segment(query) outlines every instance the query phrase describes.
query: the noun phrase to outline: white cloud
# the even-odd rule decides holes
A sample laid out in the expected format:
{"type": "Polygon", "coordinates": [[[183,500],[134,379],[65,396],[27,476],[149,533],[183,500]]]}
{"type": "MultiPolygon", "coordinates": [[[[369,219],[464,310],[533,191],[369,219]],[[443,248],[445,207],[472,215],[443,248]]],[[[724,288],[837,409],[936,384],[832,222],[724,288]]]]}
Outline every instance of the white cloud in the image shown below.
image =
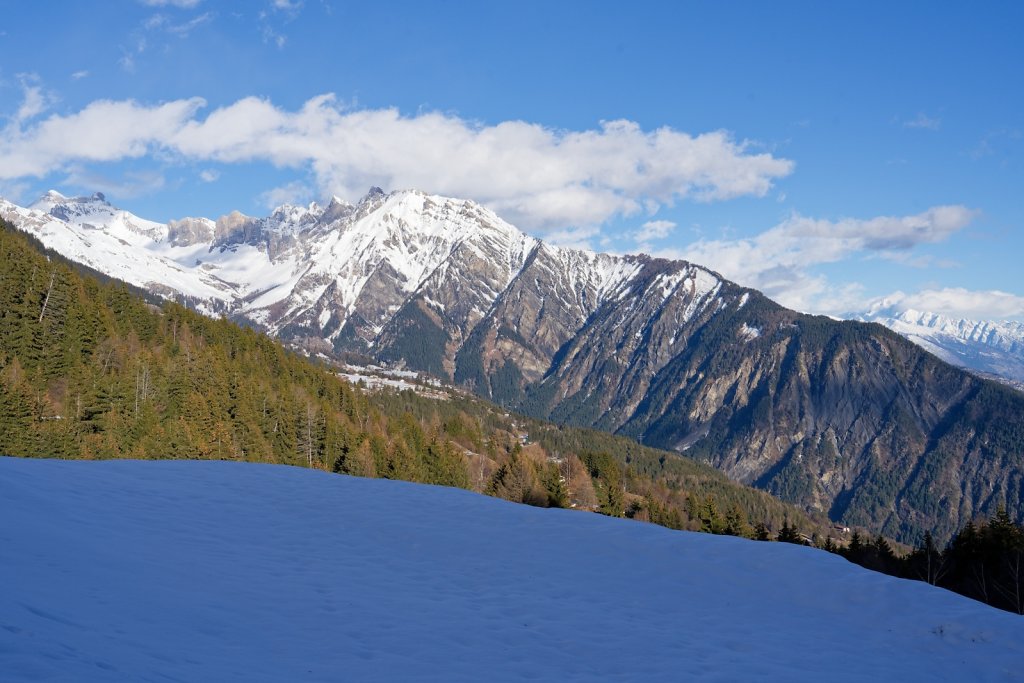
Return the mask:
{"type": "Polygon", "coordinates": [[[165,178],[161,173],[151,170],[135,170],[129,171],[116,177],[110,177],[104,174],[94,172],[87,168],[76,166],[70,168],[65,178],[61,181],[61,185],[81,188],[90,193],[98,190],[108,195],[116,196],[123,199],[146,195],[163,189],[166,184],[165,178]]]}
{"type": "Polygon", "coordinates": [[[124,50],[121,57],[118,61],[118,63],[122,68],[123,70],[129,73],[133,73],[136,68],[136,64],[134,55],[124,50]]]}
{"type": "Polygon", "coordinates": [[[54,99],[52,95],[46,92],[40,84],[38,77],[34,74],[19,74],[18,78],[22,91],[22,102],[14,116],[13,122],[15,126],[19,126],[47,110],[54,99]]]}
{"type": "Polygon", "coordinates": [[[1013,146],[1024,138],[1020,130],[1009,128],[1003,128],[988,132],[970,152],[971,159],[977,160],[992,156],[1008,156],[1013,153],[1013,146]]]}
{"type": "Polygon", "coordinates": [[[932,255],[926,254],[914,254],[908,251],[884,250],[873,254],[869,257],[901,264],[909,267],[922,269],[927,268],[955,268],[960,267],[960,263],[950,259],[937,258],[932,255]]]}
{"type": "Polygon", "coordinates": [[[812,273],[810,269],[815,265],[837,262],[858,254],[882,254],[891,259],[893,253],[910,250],[919,245],[940,242],[968,225],[978,213],[963,206],[935,206],[922,213],[911,216],[864,219],[818,220],[796,214],[773,228],[752,238],[735,239],[699,240],[683,250],[674,250],[661,254],[685,259],[704,265],[743,285],[756,288],[785,305],[798,310],[817,312],[839,312],[857,307],[861,304],[854,300],[856,289],[846,289],[838,293],[824,277],[812,273]]]}
{"type": "MultiPolygon", "coordinates": [[[[134,73],[137,65],[136,58],[146,52],[148,45],[148,39],[139,31],[133,31],[129,37],[133,45],[126,47],[123,45],[119,46],[122,53],[121,58],[117,61],[123,70],[129,73],[134,73]]],[[[162,15],[155,15],[147,20],[142,26],[145,30],[152,30],[158,27],[164,23],[165,19],[162,15]]]]}
{"type": "Polygon", "coordinates": [[[268,24],[264,24],[261,30],[263,41],[266,44],[273,44],[279,49],[283,49],[287,42],[287,36],[277,32],[268,24]]]}
{"type": "Polygon", "coordinates": [[[313,193],[312,189],[305,184],[299,181],[294,181],[285,185],[267,191],[261,194],[259,198],[260,203],[270,209],[276,208],[284,204],[304,204],[311,200],[313,193]]]}
{"type": "Polygon", "coordinates": [[[663,239],[669,235],[676,228],[676,223],[666,220],[655,220],[644,223],[639,230],[631,234],[636,243],[645,244],[653,240],[663,239]]]}
{"type": "Polygon", "coordinates": [[[269,6],[271,11],[260,11],[259,16],[261,33],[264,44],[273,44],[280,50],[284,48],[287,42],[288,38],[276,24],[280,21],[286,24],[295,20],[299,15],[303,7],[303,2],[299,0],[271,0],[269,6]]]}
{"type": "MultiPolygon", "coordinates": [[[[214,16],[212,12],[204,12],[187,21],[179,23],[173,23],[167,15],[158,13],[151,16],[142,22],[141,28],[147,31],[154,31],[161,30],[169,34],[183,38],[187,36],[196,28],[211,21],[214,16]]],[[[146,45],[145,38],[140,36],[138,52],[144,52],[146,45]]]]}
{"type": "Polygon", "coordinates": [[[539,229],[596,226],[615,216],[647,211],[682,200],[712,201],[767,194],[774,181],[791,173],[794,162],[751,150],[751,145],[719,130],[694,136],[666,127],[647,132],[631,121],[609,121],[592,130],[564,131],[518,120],[486,125],[436,111],[404,116],[395,109],[345,109],[330,94],[309,99],[299,111],[287,111],[266,100],[250,97],[213,111],[203,119],[198,114],[205,103],[200,97],[148,106],[131,101],[96,101],[74,114],[50,117],[25,130],[7,128],[0,135],[0,178],[43,176],[73,162],[110,161],[159,153],[223,163],[269,162],[277,166],[311,170],[322,193],[357,198],[372,184],[387,188],[414,188],[481,201],[526,228],[539,229]]]}
{"type": "Polygon", "coordinates": [[[138,0],[144,5],[154,7],[172,6],[184,9],[190,9],[199,5],[202,0],[138,0]]]}
{"type": "Polygon", "coordinates": [[[170,21],[166,15],[157,13],[151,16],[142,22],[142,27],[147,30],[155,30],[165,25],[170,21]]]}
{"type": "Polygon", "coordinates": [[[907,128],[925,129],[935,131],[939,130],[941,126],[941,119],[930,117],[923,113],[918,113],[917,117],[903,122],[903,126],[907,128]]]}
{"type": "Polygon", "coordinates": [[[21,181],[6,181],[0,180],[0,197],[16,203],[23,203],[25,199],[29,198],[28,192],[32,189],[29,183],[21,181]]]}
{"type": "Polygon", "coordinates": [[[71,78],[74,80],[79,80],[88,77],[91,73],[87,70],[80,70],[71,74],[71,78]]]}
{"type": "Polygon", "coordinates": [[[220,178],[220,172],[215,169],[205,169],[199,172],[199,176],[202,181],[207,183],[214,182],[220,178]]]}
{"type": "Polygon", "coordinates": [[[954,318],[966,318],[976,320],[994,320],[1024,316],[1024,296],[996,290],[969,290],[962,288],[927,289],[910,295],[900,291],[871,302],[870,309],[888,309],[898,312],[913,310],[940,314],[954,318]]]}
{"type": "Polygon", "coordinates": [[[212,20],[214,14],[207,12],[190,19],[191,20],[178,24],[171,24],[167,25],[165,30],[169,33],[183,38],[188,36],[194,29],[212,20]]]}
{"type": "Polygon", "coordinates": [[[548,232],[545,236],[545,240],[550,243],[558,246],[589,250],[593,250],[593,240],[599,236],[599,230],[594,227],[579,227],[577,228],[567,228],[548,232]]]}
{"type": "MultiPolygon", "coordinates": [[[[205,12],[183,22],[175,22],[171,15],[158,12],[149,16],[138,24],[136,28],[128,33],[124,44],[118,45],[121,53],[118,63],[125,72],[134,73],[138,65],[138,59],[152,48],[158,50],[162,47],[166,48],[166,36],[173,36],[180,39],[185,39],[197,28],[211,22],[216,15],[211,12],[205,12]]],[[[173,5],[182,8],[191,8],[196,6],[199,2],[169,2],[165,1],[144,3],[153,6],[173,5]]]]}
{"type": "Polygon", "coordinates": [[[23,130],[15,126],[9,126],[0,133],[0,157],[5,159],[4,168],[0,169],[0,178],[41,177],[55,171],[65,170],[72,164],[78,162],[113,161],[144,156],[151,151],[157,141],[168,140],[181,130],[182,125],[205,103],[201,99],[193,98],[144,108],[133,101],[95,101],[79,112],[67,116],[53,115],[23,130]]]}
{"type": "Polygon", "coordinates": [[[28,86],[24,88],[24,98],[22,103],[15,115],[15,120],[20,123],[32,118],[46,110],[46,99],[41,90],[38,86],[28,86]]]}

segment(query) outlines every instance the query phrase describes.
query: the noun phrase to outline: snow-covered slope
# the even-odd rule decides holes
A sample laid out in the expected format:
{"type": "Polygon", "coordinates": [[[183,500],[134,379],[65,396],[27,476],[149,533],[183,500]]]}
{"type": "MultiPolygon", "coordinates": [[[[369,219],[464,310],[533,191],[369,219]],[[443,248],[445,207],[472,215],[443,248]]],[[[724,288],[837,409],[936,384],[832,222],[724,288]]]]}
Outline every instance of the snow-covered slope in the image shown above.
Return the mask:
{"type": "Polygon", "coordinates": [[[111,276],[159,293],[181,295],[202,301],[206,311],[220,310],[237,295],[237,286],[199,266],[198,260],[207,251],[201,247],[176,248],[167,241],[167,226],[142,219],[110,205],[100,193],[87,197],[69,199],[52,190],[27,209],[0,199],[0,216],[39,239],[46,246],[73,260],[111,276]]]}
{"type": "Polygon", "coordinates": [[[252,218],[235,212],[219,219],[187,218],[162,225],[111,206],[99,192],[91,197],[67,198],[52,190],[28,209],[0,200],[0,215],[67,257],[132,284],[169,296],[187,297],[204,310],[244,314],[274,333],[302,316],[304,325],[314,320],[327,339],[336,336],[353,312],[366,327],[358,332],[369,343],[401,305],[461,249],[485,261],[502,264],[489,297],[492,301],[515,275],[538,242],[474,203],[431,196],[411,190],[387,195],[376,187],[354,207],[336,198],[326,206],[281,206],[265,218],[252,218]]]}
{"type": "Polygon", "coordinates": [[[878,575],[814,549],[682,532],[568,511],[534,509],[461,491],[383,480],[363,480],[286,467],[218,462],[71,462],[0,459],[0,670],[3,681],[60,680],[64,681],[611,680],[675,681],[684,680],[1020,680],[1024,675],[1024,620],[925,584],[878,575]]]}
{"type": "Polygon", "coordinates": [[[1024,388],[1024,323],[1008,321],[978,321],[966,319],[954,319],[934,313],[911,310],[898,310],[890,308],[878,308],[856,318],[864,321],[880,323],[899,333],[948,362],[1002,380],[1019,388],[1024,388]]]}
{"type": "Polygon", "coordinates": [[[334,343],[340,335],[357,340],[365,350],[374,347],[382,330],[406,304],[417,297],[439,313],[458,307],[453,326],[467,330],[479,321],[540,248],[565,272],[567,290],[577,295],[596,294],[584,306],[584,318],[638,270],[635,261],[542,244],[476,203],[411,191],[387,193],[373,187],[356,206],[334,197],[327,205],[281,206],[262,219],[235,212],[219,219],[187,218],[164,225],[146,220],[110,205],[102,194],[70,198],[52,190],[27,208],[0,199],[0,216],[62,254],[106,274],[166,296],[187,299],[203,311],[240,315],[276,334],[284,330],[334,343]]]}

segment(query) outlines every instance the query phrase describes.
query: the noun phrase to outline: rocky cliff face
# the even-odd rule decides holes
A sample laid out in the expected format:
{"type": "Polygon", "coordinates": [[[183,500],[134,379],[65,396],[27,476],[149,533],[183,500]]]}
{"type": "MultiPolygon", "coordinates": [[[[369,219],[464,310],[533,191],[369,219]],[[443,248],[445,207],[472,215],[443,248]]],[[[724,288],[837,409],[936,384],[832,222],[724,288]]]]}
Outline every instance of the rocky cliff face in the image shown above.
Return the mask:
{"type": "MultiPolygon", "coordinates": [[[[610,376],[624,364],[611,361],[596,343],[572,343],[585,355],[555,366],[534,392],[542,401],[533,410],[630,435],[648,444],[678,450],[714,464],[735,479],[762,487],[785,499],[828,512],[831,518],[880,530],[897,538],[912,539],[929,530],[943,538],[981,511],[992,512],[1002,500],[1020,512],[1024,447],[1024,398],[1013,391],[973,377],[942,362],[881,326],[847,323],[796,314],[753,294],[745,306],[722,305],[717,314],[691,324],[685,348],[659,366],[646,360],[627,366],[637,381],[619,386],[636,391],[630,403],[611,401],[606,409],[595,396],[575,390],[578,368],[603,362],[603,375],[610,376]]],[[[657,345],[659,335],[653,333],[649,343],[657,345]]]]}
{"type": "Polygon", "coordinates": [[[412,192],[384,193],[374,189],[355,206],[334,198],[327,206],[282,207],[263,219],[232,214],[216,221],[189,219],[162,226],[113,208],[101,197],[70,199],[51,194],[29,209],[0,202],[0,215],[70,257],[154,291],[183,298],[204,310],[234,315],[283,338],[327,353],[357,352],[381,361],[429,372],[507,406],[535,416],[612,431],[711,462],[735,478],[839,519],[912,541],[930,529],[940,540],[978,513],[990,513],[1003,501],[1017,515],[1024,513],[1024,396],[953,368],[880,325],[837,321],[794,313],[695,264],[636,256],[614,256],[554,247],[526,235],[475,203],[412,192]]]}

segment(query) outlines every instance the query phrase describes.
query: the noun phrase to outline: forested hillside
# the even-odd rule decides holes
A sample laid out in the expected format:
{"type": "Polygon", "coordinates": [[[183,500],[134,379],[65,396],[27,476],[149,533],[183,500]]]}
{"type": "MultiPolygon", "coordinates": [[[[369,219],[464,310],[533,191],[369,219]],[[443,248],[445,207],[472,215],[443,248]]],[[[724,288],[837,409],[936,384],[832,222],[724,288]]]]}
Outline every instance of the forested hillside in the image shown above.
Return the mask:
{"type": "Polygon", "coordinates": [[[157,308],[119,282],[101,282],[4,223],[0,228],[0,453],[28,457],[93,458],[203,458],[285,463],[353,474],[465,487],[533,505],[574,507],[639,518],[668,526],[753,536],[755,524],[778,530],[787,519],[810,534],[827,526],[759,491],[732,483],[717,471],[676,455],[643,447],[628,440],[589,430],[562,428],[509,415],[482,401],[454,394],[446,401],[430,400],[407,392],[370,394],[348,384],[325,367],[290,352],[266,336],[224,320],[212,320],[171,302],[157,308]]]}

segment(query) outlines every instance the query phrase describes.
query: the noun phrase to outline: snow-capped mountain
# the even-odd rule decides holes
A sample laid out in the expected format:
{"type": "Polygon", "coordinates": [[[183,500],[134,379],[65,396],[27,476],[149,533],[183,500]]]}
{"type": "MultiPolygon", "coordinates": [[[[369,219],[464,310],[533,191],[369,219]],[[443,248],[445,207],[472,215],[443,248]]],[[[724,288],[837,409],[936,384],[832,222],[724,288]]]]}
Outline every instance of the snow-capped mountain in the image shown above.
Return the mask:
{"type": "Polygon", "coordinates": [[[473,381],[489,392],[488,376],[511,357],[529,382],[541,378],[561,345],[606,302],[634,298],[651,299],[644,307],[652,310],[678,292],[687,301],[672,319],[678,322],[693,316],[713,302],[721,282],[714,273],[690,264],[659,261],[652,278],[652,259],[644,256],[614,256],[552,246],[525,234],[476,203],[409,191],[387,194],[375,187],[355,206],[334,197],[327,205],[281,206],[262,219],[233,213],[215,220],[192,217],[160,225],[111,206],[102,195],[69,198],[52,191],[27,208],[0,201],[0,216],[40,239],[48,247],[104,273],[165,296],[184,300],[205,312],[237,316],[287,340],[300,341],[322,350],[363,352],[383,360],[402,361],[445,378],[473,381]],[[483,376],[473,368],[458,368],[457,358],[485,317],[492,323],[483,376]],[[409,337],[410,326],[421,328],[440,328],[441,336],[409,337]],[[511,335],[530,340],[524,348],[512,348],[497,338],[511,335]],[[633,292],[639,277],[643,287],[633,292]]]}
{"type": "Polygon", "coordinates": [[[71,199],[52,192],[27,209],[0,201],[0,216],[71,259],[154,292],[261,327],[281,339],[326,354],[355,354],[378,364],[426,372],[516,410],[540,418],[602,429],[706,460],[733,477],[830,516],[914,543],[926,529],[941,540],[977,514],[991,514],[1004,499],[1013,514],[1024,514],[1019,482],[1024,456],[1012,447],[1024,417],[1024,398],[939,361],[899,335],[879,326],[798,314],[695,264],[636,255],[616,256],[553,246],[527,235],[477,203],[411,191],[386,193],[374,188],[355,205],[335,198],[323,205],[283,206],[261,219],[233,213],[215,220],[191,217],[161,225],[110,206],[102,195],[71,199]]]}
{"type": "MultiPolygon", "coordinates": [[[[239,295],[239,285],[221,278],[224,269],[203,267],[202,260],[209,252],[210,244],[181,237],[190,230],[203,237],[213,237],[216,224],[206,219],[182,221],[178,224],[166,225],[143,219],[109,204],[101,192],[88,197],[68,198],[52,190],[26,209],[0,199],[0,216],[39,239],[45,246],[103,273],[166,296],[181,297],[196,301],[205,312],[221,311],[239,295]]],[[[242,263],[245,255],[229,254],[235,263],[242,263]]],[[[222,257],[220,266],[226,265],[225,254],[215,254],[222,257]]]]}
{"type": "Polygon", "coordinates": [[[334,197],[327,205],[281,206],[265,218],[252,218],[235,212],[217,219],[187,218],[160,225],[110,205],[100,192],[88,197],[68,198],[52,190],[26,209],[0,199],[0,216],[41,240],[44,245],[97,270],[159,294],[187,300],[201,310],[239,315],[275,334],[287,330],[335,343],[339,347],[374,348],[398,313],[414,299],[427,311],[443,314],[458,330],[471,329],[527,267],[538,259],[562,273],[562,303],[584,317],[639,270],[640,258],[621,258],[553,247],[526,235],[476,203],[407,191],[388,194],[374,187],[356,206],[334,197]]]}
{"type": "Polygon", "coordinates": [[[986,376],[998,379],[1018,388],[1024,389],[1024,323],[1008,321],[978,321],[966,319],[955,319],[933,313],[913,310],[901,310],[891,307],[878,307],[856,318],[863,321],[880,323],[901,334],[946,361],[986,376]]]}

